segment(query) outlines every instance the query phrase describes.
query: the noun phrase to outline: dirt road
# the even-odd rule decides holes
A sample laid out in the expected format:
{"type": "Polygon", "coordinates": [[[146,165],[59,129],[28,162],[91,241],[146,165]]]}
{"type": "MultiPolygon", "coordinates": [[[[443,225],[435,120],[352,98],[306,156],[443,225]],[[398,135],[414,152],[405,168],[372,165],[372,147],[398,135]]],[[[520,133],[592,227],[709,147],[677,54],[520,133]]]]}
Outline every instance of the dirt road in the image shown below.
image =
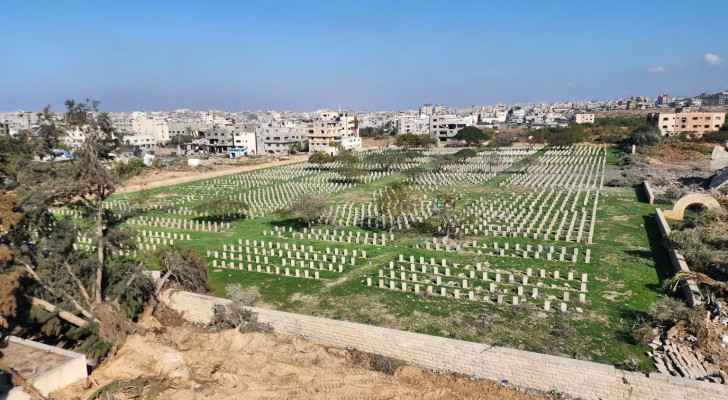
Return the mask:
{"type": "Polygon", "coordinates": [[[165,171],[133,178],[117,191],[119,193],[128,193],[186,183],[245,172],[277,166],[289,165],[307,160],[308,155],[290,156],[289,160],[265,162],[258,164],[239,166],[222,166],[215,170],[206,172],[188,171],[165,171]]]}

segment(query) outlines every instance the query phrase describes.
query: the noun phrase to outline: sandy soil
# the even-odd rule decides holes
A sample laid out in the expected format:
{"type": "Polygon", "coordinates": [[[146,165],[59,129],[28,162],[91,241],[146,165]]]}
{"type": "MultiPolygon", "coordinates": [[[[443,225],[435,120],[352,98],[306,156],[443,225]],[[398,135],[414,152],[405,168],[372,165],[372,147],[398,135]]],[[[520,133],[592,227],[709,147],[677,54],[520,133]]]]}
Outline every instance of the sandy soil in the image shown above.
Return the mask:
{"type": "MultiPolygon", "coordinates": [[[[54,399],[67,400],[86,399],[99,388],[117,380],[148,378],[145,384],[148,391],[158,392],[158,399],[190,400],[195,399],[368,399],[406,399],[429,400],[439,399],[532,400],[545,398],[510,389],[493,383],[446,375],[434,375],[414,367],[401,367],[391,375],[353,366],[351,354],[344,350],[321,347],[301,339],[258,333],[242,334],[233,330],[216,333],[201,332],[196,328],[182,326],[168,329],[160,327],[149,330],[147,334],[130,336],[114,357],[95,370],[88,382],[79,383],[54,394],[54,399]]],[[[116,398],[131,398],[139,394],[127,388],[127,393],[116,398]]]]}
{"type": "Polygon", "coordinates": [[[288,160],[276,161],[266,161],[256,164],[237,166],[233,164],[229,165],[216,166],[214,170],[210,171],[159,171],[152,174],[146,174],[133,178],[116,192],[123,193],[127,193],[167,186],[171,186],[179,184],[229,175],[276,166],[281,166],[304,161],[308,159],[308,155],[296,155],[290,156],[288,160]]]}

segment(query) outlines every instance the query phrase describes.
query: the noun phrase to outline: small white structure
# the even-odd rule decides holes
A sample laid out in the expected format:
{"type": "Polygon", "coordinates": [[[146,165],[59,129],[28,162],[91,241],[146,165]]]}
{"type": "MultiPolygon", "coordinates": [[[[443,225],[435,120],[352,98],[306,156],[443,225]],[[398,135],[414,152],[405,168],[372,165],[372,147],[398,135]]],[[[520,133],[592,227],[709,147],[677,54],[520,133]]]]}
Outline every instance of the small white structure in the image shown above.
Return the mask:
{"type": "MultiPolygon", "coordinates": [[[[87,363],[85,355],[50,346],[40,343],[11,336],[7,347],[3,349],[3,362],[17,371],[45,397],[52,392],[63,388],[87,377],[87,363]]],[[[7,400],[30,400],[31,396],[19,387],[15,387],[8,393],[7,400]]]]}
{"type": "Polygon", "coordinates": [[[574,115],[574,122],[577,124],[593,124],[595,121],[595,115],[591,113],[578,113],[574,115]]]}

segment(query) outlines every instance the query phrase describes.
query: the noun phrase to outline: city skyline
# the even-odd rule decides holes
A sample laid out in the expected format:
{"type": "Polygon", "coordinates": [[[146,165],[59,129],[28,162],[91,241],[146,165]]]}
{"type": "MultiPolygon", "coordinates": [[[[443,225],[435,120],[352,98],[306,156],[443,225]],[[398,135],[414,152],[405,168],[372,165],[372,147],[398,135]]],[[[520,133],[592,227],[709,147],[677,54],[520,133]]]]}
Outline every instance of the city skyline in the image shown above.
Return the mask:
{"type": "Polygon", "coordinates": [[[66,98],[92,98],[101,101],[103,110],[114,111],[193,109],[244,110],[314,110],[318,109],[391,110],[412,109],[423,103],[447,104],[456,107],[501,103],[530,103],[618,98],[636,95],[689,95],[728,89],[728,40],[717,33],[728,15],[728,5],[719,1],[701,3],[711,13],[697,13],[685,2],[661,1],[659,15],[652,14],[653,5],[621,2],[579,4],[575,2],[512,4],[417,2],[368,2],[364,4],[316,2],[280,4],[219,2],[210,6],[188,2],[174,2],[108,4],[102,9],[92,9],[84,2],[47,3],[41,12],[33,5],[11,0],[5,7],[6,21],[0,28],[5,55],[0,71],[0,111],[37,110],[49,103],[58,112],[66,98]]]}

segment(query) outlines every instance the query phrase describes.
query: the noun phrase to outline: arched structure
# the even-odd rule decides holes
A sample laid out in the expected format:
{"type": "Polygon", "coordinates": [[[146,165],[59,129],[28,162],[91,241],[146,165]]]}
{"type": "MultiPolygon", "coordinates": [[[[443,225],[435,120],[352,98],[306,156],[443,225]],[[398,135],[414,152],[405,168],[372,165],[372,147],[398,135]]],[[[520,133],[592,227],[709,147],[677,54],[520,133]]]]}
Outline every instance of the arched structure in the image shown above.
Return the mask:
{"type": "Polygon", "coordinates": [[[690,205],[700,205],[711,210],[720,210],[721,207],[717,200],[710,195],[698,193],[693,193],[684,196],[675,203],[672,210],[667,210],[663,212],[665,218],[676,220],[683,220],[685,211],[690,205]]]}

